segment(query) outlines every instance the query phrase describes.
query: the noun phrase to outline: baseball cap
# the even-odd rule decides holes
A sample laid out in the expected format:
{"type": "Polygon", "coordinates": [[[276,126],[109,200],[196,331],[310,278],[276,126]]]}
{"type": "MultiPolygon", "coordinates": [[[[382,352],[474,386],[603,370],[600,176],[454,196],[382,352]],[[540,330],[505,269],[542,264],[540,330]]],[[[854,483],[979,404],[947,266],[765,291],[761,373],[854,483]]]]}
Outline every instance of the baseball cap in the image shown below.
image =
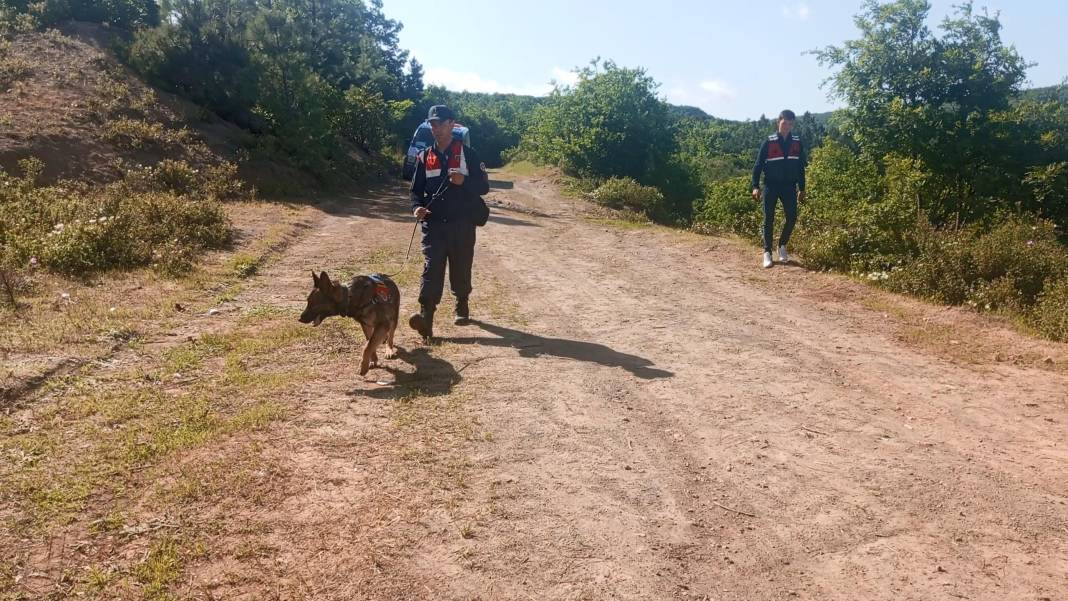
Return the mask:
{"type": "Polygon", "coordinates": [[[434,105],[429,110],[427,121],[445,120],[455,120],[455,115],[451,109],[444,105],[434,105]]]}

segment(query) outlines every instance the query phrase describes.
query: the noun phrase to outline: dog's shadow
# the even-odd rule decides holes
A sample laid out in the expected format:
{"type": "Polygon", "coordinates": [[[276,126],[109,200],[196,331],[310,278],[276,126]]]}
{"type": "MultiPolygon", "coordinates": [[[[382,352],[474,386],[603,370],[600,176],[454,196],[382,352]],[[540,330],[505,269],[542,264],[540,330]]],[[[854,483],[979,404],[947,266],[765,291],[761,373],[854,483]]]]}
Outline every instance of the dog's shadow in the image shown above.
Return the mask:
{"type": "Polygon", "coordinates": [[[377,368],[391,373],[396,380],[390,385],[369,389],[355,389],[348,392],[348,396],[361,396],[387,400],[395,400],[406,396],[413,392],[426,396],[437,396],[449,394],[454,386],[460,382],[462,378],[457,369],[449,362],[433,354],[433,348],[422,346],[409,350],[398,347],[395,359],[380,362],[377,368]],[[389,362],[397,360],[405,362],[415,369],[411,372],[391,366],[389,362]]]}
{"type": "MultiPolygon", "coordinates": [[[[624,369],[639,378],[648,380],[674,377],[673,372],[657,368],[646,358],[616,351],[602,344],[540,336],[472,319],[472,324],[497,337],[462,337],[441,339],[454,344],[507,347],[516,349],[521,357],[534,359],[543,356],[551,356],[624,369]]],[[[447,395],[462,379],[460,372],[449,362],[433,354],[433,347],[422,346],[409,350],[398,347],[396,359],[406,362],[415,369],[411,372],[382,363],[376,368],[392,373],[395,379],[392,384],[370,389],[356,389],[349,391],[348,395],[390,400],[400,399],[414,392],[424,396],[447,395]]]]}
{"type": "Polygon", "coordinates": [[[674,377],[675,373],[654,367],[651,361],[642,357],[617,351],[602,344],[541,336],[472,319],[471,324],[497,336],[497,338],[477,337],[447,338],[443,340],[456,344],[469,344],[487,346],[509,347],[517,349],[522,358],[536,358],[540,356],[551,356],[597,364],[608,367],[620,367],[639,378],[648,380],[674,377]]]}

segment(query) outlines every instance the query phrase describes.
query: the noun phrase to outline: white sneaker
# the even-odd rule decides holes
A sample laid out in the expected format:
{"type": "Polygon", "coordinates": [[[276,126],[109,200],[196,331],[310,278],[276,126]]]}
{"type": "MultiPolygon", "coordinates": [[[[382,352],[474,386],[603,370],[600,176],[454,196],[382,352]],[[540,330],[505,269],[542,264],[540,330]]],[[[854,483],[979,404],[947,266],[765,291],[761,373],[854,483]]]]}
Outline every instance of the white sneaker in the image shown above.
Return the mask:
{"type": "Polygon", "coordinates": [[[785,246],[780,246],[778,249],[778,253],[779,261],[783,263],[787,263],[790,259],[785,246]]]}
{"type": "Polygon", "coordinates": [[[771,268],[773,265],[772,252],[763,252],[763,268],[771,268]]]}

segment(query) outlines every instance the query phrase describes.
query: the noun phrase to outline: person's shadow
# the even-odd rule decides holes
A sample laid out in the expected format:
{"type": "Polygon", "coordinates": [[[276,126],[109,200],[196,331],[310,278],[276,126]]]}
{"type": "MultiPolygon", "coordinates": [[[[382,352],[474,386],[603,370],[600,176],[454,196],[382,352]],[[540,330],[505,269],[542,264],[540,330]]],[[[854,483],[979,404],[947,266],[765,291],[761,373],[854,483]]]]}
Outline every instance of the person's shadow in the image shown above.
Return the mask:
{"type": "Polygon", "coordinates": [[[522,358],[536,358],[540,356],[551,356],[593,363],[609,367],[620,367],[642,379],[654,379],[674,377],[673,372],[656,368],[648,359],[616,351],[602,344],[555,338],[544,337],[472,319],[471,323],[499,338],[473,337],[447,338],[443,340],[456,344],[465,344],[516,348],[522,358]]]}

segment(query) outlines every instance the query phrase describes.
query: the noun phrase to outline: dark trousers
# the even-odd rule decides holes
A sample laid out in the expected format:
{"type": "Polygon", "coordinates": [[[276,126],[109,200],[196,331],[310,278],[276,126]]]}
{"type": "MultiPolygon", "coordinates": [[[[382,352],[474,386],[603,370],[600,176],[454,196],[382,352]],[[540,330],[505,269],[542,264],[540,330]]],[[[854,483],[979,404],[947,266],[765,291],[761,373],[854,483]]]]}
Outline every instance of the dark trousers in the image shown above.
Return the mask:
{"type": "Polygon", "coordinates": [[[780,246],[787,245],[797,220],[797,210],[798,206],[796,184],[770,184],[764,187],[763,202],[763,244],[765,252],[771,252],[773,248],[772,242],[774,229],[775,211],[777,202],[781,201],[784,209],[785,221],[779,241],[780,246]]]}
{"type": "Polygon", "coordinates": [[[446,267],[448,265],[450,285],[452,292],[457,299],[467,299],[472,289],[472,267],[476,237],[474,225],[468,221],[423,223],[422,247],[425,260],[419,296],[419,304],[432,310],[438,305],[442,296],[446,267]]]}

